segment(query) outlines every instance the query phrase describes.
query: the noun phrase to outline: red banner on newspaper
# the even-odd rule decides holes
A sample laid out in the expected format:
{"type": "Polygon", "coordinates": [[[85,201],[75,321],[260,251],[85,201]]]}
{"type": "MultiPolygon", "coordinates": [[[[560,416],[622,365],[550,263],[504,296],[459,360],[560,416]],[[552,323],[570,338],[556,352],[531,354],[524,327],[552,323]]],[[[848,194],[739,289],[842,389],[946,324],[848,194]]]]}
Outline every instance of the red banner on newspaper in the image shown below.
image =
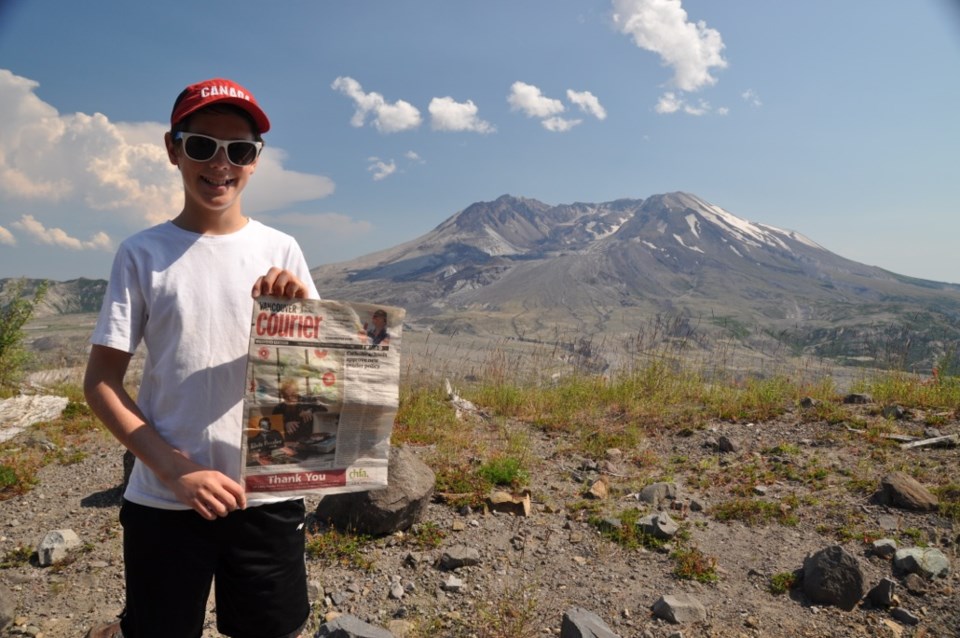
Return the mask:
{"type": "Polygon", "coordinates": [[[246,491],[263,493],[276,492],[287,492],[293,490],[305,490],[334,487],[340,487],[346,485],[346,469],[335,469],[323,471],[303,471],[287,473],[277,473],[266,475],[248,475],[245,479],[246,491]]]}

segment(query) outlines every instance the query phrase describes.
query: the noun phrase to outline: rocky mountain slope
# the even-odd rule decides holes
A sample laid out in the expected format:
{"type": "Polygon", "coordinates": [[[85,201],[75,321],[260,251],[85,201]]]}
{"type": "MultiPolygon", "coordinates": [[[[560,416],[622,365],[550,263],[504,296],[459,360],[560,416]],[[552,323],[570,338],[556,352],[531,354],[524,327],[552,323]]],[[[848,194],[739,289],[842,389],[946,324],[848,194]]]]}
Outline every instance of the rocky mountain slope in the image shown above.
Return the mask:
{"type": "Polygon", "coordinates": [[[745,341],[775,341],[794,352],[887,364],[930,366],[948,352],[960,336],[960,286],[908,278],[835,255],[801,234],[747,221],[688,193],[672,193],[636,200],[552,206],[533,200],[508,196],[471,205],[416,240],[348,262],[318,267],[311,272],[327,296],[365,298],[408,308],[410,316],[438,331],[506,335],[523,339],[551,339],[560,334],[628,339],[656,316],[683,317],[701,331],[745,341]]]}

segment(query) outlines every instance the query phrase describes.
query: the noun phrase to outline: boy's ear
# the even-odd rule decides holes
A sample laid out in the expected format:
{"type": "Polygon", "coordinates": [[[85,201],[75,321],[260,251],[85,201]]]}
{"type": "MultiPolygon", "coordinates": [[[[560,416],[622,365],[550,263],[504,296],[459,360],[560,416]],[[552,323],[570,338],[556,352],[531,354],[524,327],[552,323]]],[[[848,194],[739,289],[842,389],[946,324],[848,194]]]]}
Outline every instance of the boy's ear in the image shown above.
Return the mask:
{"type": "Polygon", "coordinates": [[[179,159],[177,155],[173,139],[171,133],[167,132],[164,136],[164,140],[169,159],[172,164],[179,167],[179,159]]]}

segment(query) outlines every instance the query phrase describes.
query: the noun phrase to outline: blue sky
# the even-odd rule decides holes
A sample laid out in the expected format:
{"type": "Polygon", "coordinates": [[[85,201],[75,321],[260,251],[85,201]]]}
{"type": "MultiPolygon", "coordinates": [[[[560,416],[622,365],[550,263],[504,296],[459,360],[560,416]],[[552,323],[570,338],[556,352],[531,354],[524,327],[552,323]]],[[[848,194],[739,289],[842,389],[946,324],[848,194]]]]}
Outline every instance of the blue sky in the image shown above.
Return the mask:
{"type": "Polygon", "coordinates": [[[678,190],[689,191],[743,218],[799,232],[842,256],[903,274],[960,283],[960,9],[956,0],[810,0],[799,2],[688,0],[430,0],[130,2],[126,0],[0,0],[0,277],[105,278],[118,241],[140,229],[174,216],[182,203],[179,179],[160,146],[174,97],[186,84],[213,77],[231,77],[253,92],[272,120],[265,153],[243,201],[247,214],[297,236],[311,266],[346,260],[416,238],[471,203],[509,194],[556,204],[636,198],[678,190]]]}

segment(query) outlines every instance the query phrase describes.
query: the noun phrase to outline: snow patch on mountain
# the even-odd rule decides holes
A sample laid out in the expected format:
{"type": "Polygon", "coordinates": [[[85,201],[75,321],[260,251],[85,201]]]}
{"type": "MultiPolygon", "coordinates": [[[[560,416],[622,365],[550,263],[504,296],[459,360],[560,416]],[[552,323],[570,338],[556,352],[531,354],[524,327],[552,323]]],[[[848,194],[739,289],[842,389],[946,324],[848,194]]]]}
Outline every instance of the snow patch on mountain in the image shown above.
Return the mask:
{"type": "Polygon", "coordinates": [[[795,231],[788,231],[764,224],[757,224],[759,227],[767,229],[773,232],[780,233],[800,243],[819,250],[827,250],[807,237],[795,231]]]}
{"type": "Polygon", "coordinates": [[[702,249],[696,246],[690,246],[686,244],[681,236],[676,234],[673,234],[674,239],[682,246],[686,248],[697,252],[704,253],[702,249]]]}
{"type": "Polygon", "coordinates": [[[760,248],[764,245],[771,246],[787,251],[792,252],[787,244],[768,229],[764,228],[731,214],[718,206],[704,204],[701,213],[704,218],[718,226],[725,231],[737,237],[743,242],[749,245],[760,248]]]}

